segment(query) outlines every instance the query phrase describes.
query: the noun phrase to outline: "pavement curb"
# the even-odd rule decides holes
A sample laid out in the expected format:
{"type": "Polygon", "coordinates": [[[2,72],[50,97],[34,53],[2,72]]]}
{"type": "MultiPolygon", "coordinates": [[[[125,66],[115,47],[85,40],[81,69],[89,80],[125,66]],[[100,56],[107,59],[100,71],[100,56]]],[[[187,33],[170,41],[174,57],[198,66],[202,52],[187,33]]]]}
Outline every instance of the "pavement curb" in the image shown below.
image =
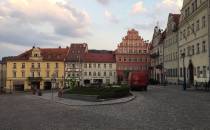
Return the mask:
{"type": "MultiPolygon", "coordinates": [[[[88,106],[101,106],[110,105],[121,104],[126,103],[132,101],[137,97],[133,95],[134,96],[130,96],[129,98],[126,99],[128,100],[116,102],[106,102],[108,103],[103,102],[97,103],[97,101],[94,105],[94,102],[92,105],[92,101],[90,104],[82,104],[84,105],[81,104],[77,104],[79,105],[75,104],[71,104],[59,101],[55,101],[55,103],[64,104],[64,105],[73,106],[85,106],[83,107],[88,106]]],[[[115,99],[118,100],[120,99],[115,99]]],[[[113,99],[112,101],[114,101],[113,99]]]]}
{"type": "MultiPolygon", "coordinates": [[[[109,105],[120,104],[129,102],[135,99],[137,97],[134,95],[131,96],[123,98],[115,99],[107,101],[101,102],[91,102],[78,100],[72,99],[64,99],[67,100],[65,101],[61,99],[60,101],[57,97],[57,99],[53,99],[55,100],[51,102],[53,103],[57,103],[66,105],[71,106],[98,106],[109,105]],[[70,103],[66,102],[67,101],[70,100],[74,101],[74,103],[70,103]]],[[[52,100],[41,96],[33,96],[35,97],[46,100],[50,101],[52,100]]]]}

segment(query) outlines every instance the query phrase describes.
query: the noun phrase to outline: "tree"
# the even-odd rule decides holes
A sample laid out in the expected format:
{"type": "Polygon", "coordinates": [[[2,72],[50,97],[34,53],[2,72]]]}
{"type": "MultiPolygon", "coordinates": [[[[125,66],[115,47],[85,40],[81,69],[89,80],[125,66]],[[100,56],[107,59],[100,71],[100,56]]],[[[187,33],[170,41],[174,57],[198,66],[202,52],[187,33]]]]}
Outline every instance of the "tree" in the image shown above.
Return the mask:
{"type": "Polygon", "coordinates": [[[71,89],[75,87],[76,85],[76,79],[73,77],[68,76],[66,80],[67,82],[67,87],[71,89]]]}

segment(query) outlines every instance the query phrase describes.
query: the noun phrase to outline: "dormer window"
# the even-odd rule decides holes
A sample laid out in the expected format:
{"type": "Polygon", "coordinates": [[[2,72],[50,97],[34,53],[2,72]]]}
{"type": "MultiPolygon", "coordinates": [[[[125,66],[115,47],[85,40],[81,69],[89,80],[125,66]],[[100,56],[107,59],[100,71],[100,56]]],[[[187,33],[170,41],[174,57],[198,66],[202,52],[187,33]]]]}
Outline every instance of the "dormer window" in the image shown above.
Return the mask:
{"type": "Polygon", "coordinates": [[[34,54],[34,57],[38,57],[38,54],[34,54]]]}

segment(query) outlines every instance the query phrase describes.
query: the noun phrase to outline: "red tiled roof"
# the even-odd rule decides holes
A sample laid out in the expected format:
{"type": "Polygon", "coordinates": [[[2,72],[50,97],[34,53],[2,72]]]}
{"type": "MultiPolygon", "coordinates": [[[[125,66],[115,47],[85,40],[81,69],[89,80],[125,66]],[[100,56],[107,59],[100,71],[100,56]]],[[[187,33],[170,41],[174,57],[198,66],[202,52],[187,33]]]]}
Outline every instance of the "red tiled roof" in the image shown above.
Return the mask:
{"type": "Polygon", "coordinates": [[[92,52],[86,53],[84,58],[84,62],[88,62],[101,63],[112,63],[116,62],[114,53],[107,52],[101,51],[99,54],[99,50],[98,52],[94,52],[96,53],[92,52]]]}
{"type": "Polygon", "coordinates": [[[78,62],[83,61],[83,59],[86,52],[87,54],[87,51],[86,51],[88,48],[86,43],[81,43],[83,44],[71,44],[69,51],[66,58],[66,61],[71,62],[78,62]]]}
{"type": "Polygon", "coordinates": [[[64,61],[64,60],[66,57],[67,53],[69,49],[70,48],[43,48],[39,49],[41,50],[41,55],[43,58],[43,60],[52,61],[64,61]]]}
{"type": "MultiPolygon", "coordinates": [[[[69,49],[70,48],[40,48],[41,54],[41,55],[43,58],[43,60],[52,61],[64,61],[65,58],[69,49]]],[[[31,49],[17,56],[15,56],[7,60],[29,60],[30,56],[31,58],[32,52],[33,49],[31,49]]]]}

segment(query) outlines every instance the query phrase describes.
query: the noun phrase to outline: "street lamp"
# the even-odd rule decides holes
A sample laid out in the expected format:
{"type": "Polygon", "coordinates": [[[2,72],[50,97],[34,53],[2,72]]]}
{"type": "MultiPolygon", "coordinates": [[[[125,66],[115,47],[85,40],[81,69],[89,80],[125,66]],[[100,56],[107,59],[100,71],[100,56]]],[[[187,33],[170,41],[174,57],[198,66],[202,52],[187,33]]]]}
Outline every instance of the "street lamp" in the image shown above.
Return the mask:
{"type": "Polygon", "coordinates": [[[183,89],[185,92],[186,88],[186,77],[185,64],[185,53],[182,53],[181,56],[183,59],[183,66],[184,78],[183,89]]]}
{"type": "Polygon", "coordinates": [[[56,84],[56,79],[55,72],[52,76],[51,81],[51,95],[52,103],[54,99],[53,90],[55,88],[56,84]]]}

